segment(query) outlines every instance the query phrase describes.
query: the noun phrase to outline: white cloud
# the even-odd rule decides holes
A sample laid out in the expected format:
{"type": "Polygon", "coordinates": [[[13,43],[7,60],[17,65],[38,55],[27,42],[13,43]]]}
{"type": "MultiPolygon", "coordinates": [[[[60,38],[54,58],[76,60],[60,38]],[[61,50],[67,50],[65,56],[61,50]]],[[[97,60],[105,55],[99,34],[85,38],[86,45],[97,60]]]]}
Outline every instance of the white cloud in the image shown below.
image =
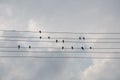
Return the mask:
{"type": "Polygon", "coordinates": [[[100,61],[96,61],[98,62],[92,65],[87,69],[85,71],[83,74],[83,77],[82,75],[81,79],[86,80],[102,80],[100,79],[105,80],[119,80],[120,79],[119,74],[120,74],[119,70],[120,64],[119,65],[119,60],[110,60],[102,62],[100,61]]]}

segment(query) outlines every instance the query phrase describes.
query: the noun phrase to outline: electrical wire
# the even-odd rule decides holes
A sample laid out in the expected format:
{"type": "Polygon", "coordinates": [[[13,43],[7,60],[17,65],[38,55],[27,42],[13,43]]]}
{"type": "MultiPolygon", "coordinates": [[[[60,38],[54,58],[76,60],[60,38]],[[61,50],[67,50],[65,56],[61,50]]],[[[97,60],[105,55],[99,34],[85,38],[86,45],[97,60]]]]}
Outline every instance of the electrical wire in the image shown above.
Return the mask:
{"type": "Polygon", "coordinates": [[[96,53],[94,54],[99,53],[109,53],[116,54],[120,54],[120,52],[104,52],[92,51],[88,51],[82,52],[85,50],[81,51],[33,51],[29,50],[31,51],[25,51],[27,50],[23,51],[20,50],[16,51],[6,50],[0,50],[0,52],[7,52],[11,53],[15,52],[24,53],[22,52],[27,53],[25,52],[29,53],[27,52],[36,53],[69,53],[67,54],[72,53],[96,53]]]}
{"type": "Polygon", "coordinates": [[[43,40],[18,40],[6,39],[0,39],[0,41],[13,41],[17,42],[15,41],[19,42],[17,41],[21,42],[25,41],[26,42],[41,42],[54,43],[120,43],[120,42],[116,42],[114,41],[110,42],[104,41],[95,42],[91,41],[84,41],[86,42],[82,41],[83,42],[79,41],[63,41],[65,42],[59,41],[57,42],[52,40],[52,41],[45,40],[47,41],[43,40]]]}
{"type": "Polygon", "coordinates": [[[48,58],[49,59],[53,58],[58,59],[63,59],[64,58],[64,59],[68,58],[72,58],[85,59],[114,59],[119,60],[120,58],[120,57],[72,57],[74,56],[70,57],[48,57],[38,56],[0,56],[0,58],[28,58],[41,59],[48,58]]]}
{"type": "MultiPolygon", "coordinates": [[[[39,37],[30,37],[18,36],[0,36],[0,38],[22,38],[22,39],[26,38],[24,39],[29,38],[34,39],[32,38],[36,39],[40,39],[41,38],[39,37]]],[[[84,40],[82,39],[76,38],[64,37],[50,37],[50,39],[62,39],[75,40],[75,39],[80,40],[84,40]]],[[[85,40],[90,39],[88,40],[98,39],[103,40],[101,39],[106,40],[104,39],[109,40],[120,40],[120,38],[85,38],[85,40]]],[[[41,39],[48,39],[49,35],[48,37],[42,37],[41,39]]],[[[81,36],[81,38],[82,38],[82,37],[81,36]]]]}
{"type": "MultiPolygon", "coordinates": [[[[58,51],[58,49],[62,50],[62,49],[62,47],[31,47],[30,49],[57,49],[58,51]]],[[[95,47],[97,48],[93,47],[95,48],[92,47],[92,49],[83,47],[85,51],[86,50],[90,50],[101,49],[120,49],[120,48],[99,48],[95,47]]],[[[19,47],[17,46],[12,47],[14,46],[9,47],[11,46],[0,46],[0,48],[3,48],[1,49],[5,48],[9,48],[12,49],[10,48],[16,49],[19,47]]],[[[81,47],[73,47],[73,50],[79,49],[77,50],[83,50],[81,49],[82,45],[81,47]]],[[[29,49],[29,46],[27,47],[20,47],[22,50],[22,48],[25,49],[29,49]]],[[[64,47],[64,49],[63,50],[70,49],[72,50],[72,48],[64,47]]]]}
{"type": "Polygon", "coordinates": [[[12,30],[0,30],[0,31],[5,32],[23,32],[36,33],[45,33],[58,34],[120,34],[119,32],[117,33],[118,32],[105,33],[87,33],[83,32],[85,33],[81,33],[69,32],[54,32],[44,31],[38,30],[40,31],[24,31],[12,30]]]}

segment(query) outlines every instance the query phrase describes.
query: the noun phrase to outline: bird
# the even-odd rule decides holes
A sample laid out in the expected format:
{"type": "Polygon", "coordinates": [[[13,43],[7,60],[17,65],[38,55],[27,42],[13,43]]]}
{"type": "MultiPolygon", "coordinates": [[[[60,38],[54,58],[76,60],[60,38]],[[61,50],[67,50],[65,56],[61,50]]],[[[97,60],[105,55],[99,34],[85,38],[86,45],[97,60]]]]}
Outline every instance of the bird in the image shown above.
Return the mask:
{"type": "Polygon", "coordinates": [[[59,40],[56,40],[56,44],[58,41],[59,40]]]}
{"type": "Polygon", "coordinates": [[[20,45],[18,45],[18,49],[20,49],[20,45]]]}
{"type": "Polygon", "coordinates": [[[81,40],[81,37],[79,37],[79,40],[81,40]]]}
{"type": "Polygon", "coordinates": [[[30,48],[31,48],[30,44],[29,47],[30,48]]]}
{"type": "Polygon", "coordinates": [[[85,40],[85,37],[83,37],[83,40],[85,40]]]}
{"type": "Polygon", "coordinates": [[[42,38],[40,35],[40,40],[42,38]]]}
{"type": "Polygon", "coordinates": [[[50,36],[48,36],[48,39],[50,39],[50,36]]]}
{"type": "Polygon", "coordinates": [[[92,49],[92,47],[88,47],[91,49],[92,49]]]}
{"type": "Polygon", "coordinates": [[[84,47],[81,47],[82,50],[84,50],[84,47]]]}
{"type": "Polygon", "coordinates": [[[64,43],[64,40],[61,41],[64,43]]]}
{"type": "Polygon", "coordinates": [[[41,30],[38,32],[41,33],[41,30]]]}
{"type": "Polygon", "coordinates": [[[64,48],[64,46],[62,46],[62,51],[64,48]]]}
{"type": "Polygon", "coordinates": [[[72,45],[71,47],[72,51],[74,48],[72,45]]]}

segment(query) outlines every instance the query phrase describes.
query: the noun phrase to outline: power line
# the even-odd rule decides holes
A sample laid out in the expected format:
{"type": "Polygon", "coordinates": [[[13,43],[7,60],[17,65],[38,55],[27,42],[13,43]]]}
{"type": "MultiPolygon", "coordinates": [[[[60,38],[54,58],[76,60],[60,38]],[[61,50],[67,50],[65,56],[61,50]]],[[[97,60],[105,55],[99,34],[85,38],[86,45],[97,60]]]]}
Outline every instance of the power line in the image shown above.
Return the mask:
{"type": "MultiPolygon", "coordinates": [[[[57,42],[55,41],[51,41],[45,40],[47,41],[43,40],[17,40],[5,39],[0,39],[0,41],[15,41],[24,42],[22,41],[29,42],[43,42],[52,43],[50,42],[55,43],[57,42]]],[[[120,42],[112,42],[100,41],[99,42],[87,41],[83,42],[85,41],[80,42],[82,41],[64,41],[64,43],[116,43],[120,43],[120,42]]],[[[58,41],[57,43],[61,43],[59,42],[63,43],[62,41],[58,41]]]]}
{"type": "MultiPolygon", "coordinates": [[[[31,49],[58,49],[62,50],[62,48],[63,47],[31,47],[31,49]]],[[[83,49],[89,50],[102,49],[120,49],[120,48],[93,48],[92,46],[92,49],[88,48],[83,47],[85,48],[83,49]]],[[[12,49],[10,48],[17,49],[19,47],[17,46],[13,46],[15,47],[10,46],[12,47],[6,46],[0,46],[0,48],[8,48],[12,49]]],[[[73,50],[79,49],[77,50],[82,50],[81,47],[73,47],[74,49],[73,50]]],[[[29,47],[20,47],[22,50],[22,48],[27,49],[28,48],[29,50],[29,47]]],[[[64,49],[63,50],[70,49],[72,48],[64,47],[64,49]]]]}
{"type": "MultiPolygon", "coordinates": [[[[32,39],[35,38],[35,39],[40,39],[40,37],[24,37],[24,36],[0,36],[1,38],[25,38],[26,39],[26,38],[30,38],[32,39]]],[[[79,40],[79,38],[70,38],[70,37],[51,37],[49,39],[69,39],[69,40],[72,40],[72,39],[75,40],[75,39],[78,39],[79,40]]],[[[85,38],[85,41],[86,39],[100,39],[101,41],[102,39],[104,40],[107,39],[107,40],[115,40],[116,39],[116,40],[119,40],[120,38],[85,38]]],[[[48,39],[48,37],[43,37],[41,39],[48,39]]],[[[83,38],[81,37],[81,38],[83,38]]],[[[81,40],[82,40],[82,39],[81,40]]]]}
{"type": "Polygon", "coordinates": [[[72,58],[85,59],[120,59],[120,57],[50,57],[37,56],[0,56],[0,58],[31,58],[40,59],[44,58],[42,59],[46,58],[51,59],[52,58],[59,59],[63,59],[64,58],[64,59],[68,58],[72,58]]]}
{"type": "Polygon", "coordinates": [[[120,34],[120,33],[84,33],[86,32],[82,33],[68,32],[51,32],[43,31],[43,33],[47,33],[54,34],[120,34]]]}
{"type": "Polygon", "coordinates": [[[27,52],[36,53],[69,53],[67,54],[72,53],[96,53],[94,54],[99,53],[109,53],[116,54],[120,54],[120,52],[102,52],[92,51],[94,52],[90,51],[86,52],[88,51],[85,52],[81,51],[19,51],[21,50],[16,51],[6,50],[0,50],[0,52],[7,52],[11,53],[15,52],[24,53],[22,52],[27,53],[25,52],[29,53],[27,52]]]}
{"type": "Polygon", "coordinates": [[[86,32],[82,33],[69,32],[55,32],[43,31],[39,30],[41,31],[24,31],[12,30],[0,30],[0,31],[5,32],[23,32],[36,33],[44,33],[57,34],[120,34],[120,33],[113,32],[109,33],[84,33],[86,32]]]}
{"type": "Polygon", "coordinates": [[[26,32],[33,33],[37,33],[39,32],[33,31],[24,31],[12,30],[0,30],[0,31],[5,32],[26,32]]]}
{"type": "MultiPolygon", "coordinates": [[[[18,36],[0,36],[2,38],[40,38],[38,37],[30,37],[18,36]]],[[[47,39],[48,39],[48,38],[47,37],[47,39]]]]}

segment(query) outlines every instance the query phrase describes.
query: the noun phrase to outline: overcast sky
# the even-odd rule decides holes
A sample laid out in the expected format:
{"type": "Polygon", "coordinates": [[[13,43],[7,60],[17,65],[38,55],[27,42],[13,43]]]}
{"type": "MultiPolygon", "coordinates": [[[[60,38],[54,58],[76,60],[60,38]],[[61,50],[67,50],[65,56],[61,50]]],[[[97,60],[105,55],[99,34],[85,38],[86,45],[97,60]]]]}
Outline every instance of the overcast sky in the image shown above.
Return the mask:
{"type": "MultiPolygon", "coordinates": [[[[40,30],[47,31],[57,31],[78,32],[120,32],[120,0],[0,0],[0,29],[3,30],[27,30],[36,31],[40,30]]],[[[110,60],[82,59],[23,59],[25,58],[19,59],[6,59],[1,58],[0,61],[0,80],[120,80],[120,72],[119,68],[120,66],[120,60],[110,60]]],[[[5,45],[9,46],[13,46],[18,45],[18,41],[13,43],[9,42],[5,45]]],[[[0,33],[0,35],[13,35],[13,34],[4,33],[0,33]]],[[[21,44],[24,46],[29,45],[22,42],[21,44]]],[[[14,34],[15,35],[19,35],[23,36],[22,34],[18,33],[14,34]]],[[[1,41],[0,46],[4,45],[1,41]]],[[[38,46],[41,44],[32,44],[38,46]]],[[[3,55],[2,51],[1,53],[0,51],[0,55],[3,55]]],[[[37,35],[33,35],[31,36],[35,36],[37,35]]],[[[103,36],[105,35],[101,35],[99,36],[103,36]]],[[[33,53],[28,54],[30,55],[33,53]]],[[[53,45],[55,44],[50,44],[53,45]]],[[[107,45],[110,46],[112,45],[107,45]]],[[[20,55],[22,54],[17,54],[20,55]]]]}

